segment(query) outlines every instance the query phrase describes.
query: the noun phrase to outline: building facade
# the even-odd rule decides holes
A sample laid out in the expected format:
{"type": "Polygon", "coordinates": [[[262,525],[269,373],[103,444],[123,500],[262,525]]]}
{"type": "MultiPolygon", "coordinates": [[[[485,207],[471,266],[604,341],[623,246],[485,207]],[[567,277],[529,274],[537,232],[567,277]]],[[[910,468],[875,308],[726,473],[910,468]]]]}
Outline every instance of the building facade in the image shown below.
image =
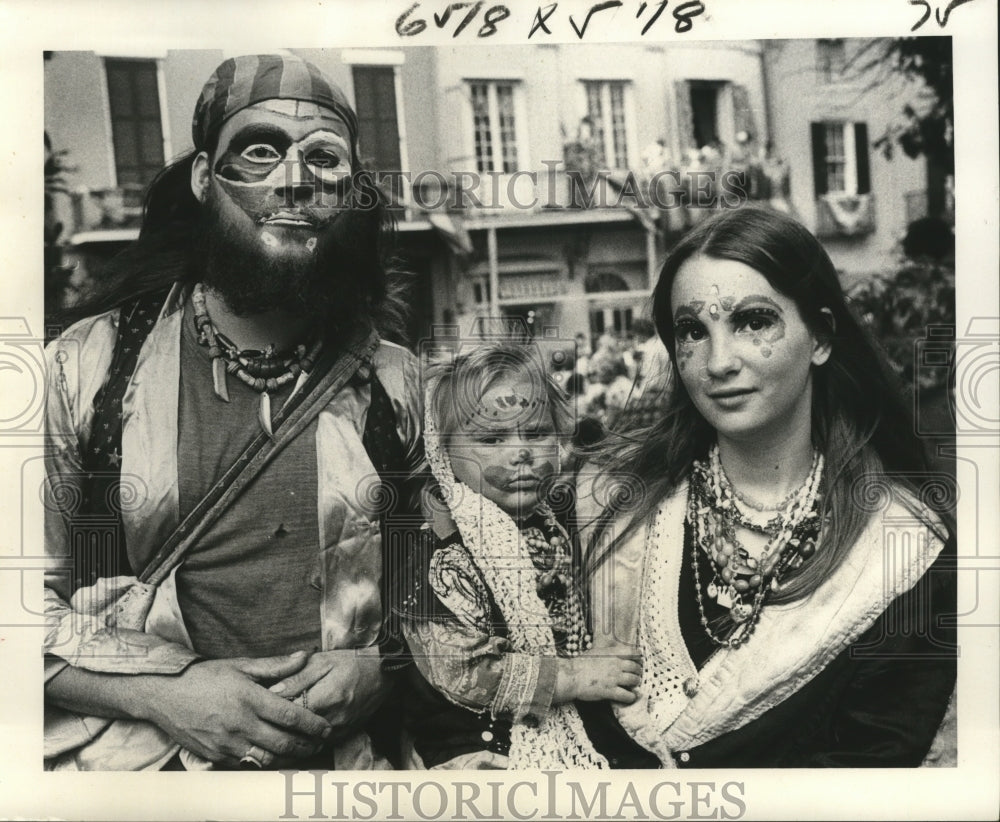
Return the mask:
{"type": "MultiPolygon", "coordinates": [[[[871,88],[849,73],[851,53],[866,41],[788,40],[637,44],[298,50],[344,88],[359,114],[361,159],[380,173],[396,204],[400,261],[414,276],[412,339],[418,340],[443,325],[463,335],[497,317],[515,318],[534,335],[565,338],[625,332],[645,312],[661,259],[680,233],[718,207],[736,205],[748,196],[791,212],[821,235],[846,280],[890,267],[906,223],[927,210],[926,164],[898,156],[889,161],[871,146],[914,91],[902,83],[871,88]]],[[[143,189],[164,162],[191,149],[190,118],[203,82],[228,54],[222,51],[166,51],[142,54],[51,53],[45,64],[45,126],[54,149],[65,151],[69,193],[55,198],[68,257],[96,277],[106,256],[136,235],[143,189]]]]}

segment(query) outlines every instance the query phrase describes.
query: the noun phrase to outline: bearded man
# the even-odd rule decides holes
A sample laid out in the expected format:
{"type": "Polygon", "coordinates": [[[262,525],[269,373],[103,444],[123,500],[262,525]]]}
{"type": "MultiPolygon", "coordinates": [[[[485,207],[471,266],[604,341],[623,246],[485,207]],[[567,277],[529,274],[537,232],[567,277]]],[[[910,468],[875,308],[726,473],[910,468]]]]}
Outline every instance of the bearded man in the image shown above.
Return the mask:
{"type": "Polygon", "coordinates": [[[113,263],[107,291],[47,351],[49,360],[46,549],[50,564],[46,576],[46,765],[51,768],[309,767],[370,768],[383,762],[365,726],[388,689],[382,662],[387,477],[415,477],[422,464],[417,368],[409,351],[380,339],[396,305],[383,261],[384,200],[358,165],[357,118],[342,91],[305,60],[266,54],[226,60],[206,83],[193,118],[193,152],[162,172],[150,187],[140,239],[113,263]]]}

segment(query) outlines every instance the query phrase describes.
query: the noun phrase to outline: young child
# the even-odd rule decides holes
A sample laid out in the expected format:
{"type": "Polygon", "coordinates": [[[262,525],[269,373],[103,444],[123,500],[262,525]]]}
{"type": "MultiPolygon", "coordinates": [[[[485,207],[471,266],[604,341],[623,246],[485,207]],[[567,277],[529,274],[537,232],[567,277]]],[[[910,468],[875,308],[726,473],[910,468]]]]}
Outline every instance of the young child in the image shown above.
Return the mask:
{"type": "Polygon", "coordinates": [[[573,700],[633,703],[641,669],[625,645],[592,650],[569,536],[544,500],[545,490],[559,472],[560,440],[568,415],[562,392],[546,374],[536,346],[499,343],[481,346],[433,370],[426,389],[425,445],[439,493],[429,507],[433,528],[426,529],[424,543],[413,553],[409,576],[396,607],[414,660],[407,689],[406,717],[420,766],[456,768],[607,768],[609,760],[592,745],[573,700]]]}

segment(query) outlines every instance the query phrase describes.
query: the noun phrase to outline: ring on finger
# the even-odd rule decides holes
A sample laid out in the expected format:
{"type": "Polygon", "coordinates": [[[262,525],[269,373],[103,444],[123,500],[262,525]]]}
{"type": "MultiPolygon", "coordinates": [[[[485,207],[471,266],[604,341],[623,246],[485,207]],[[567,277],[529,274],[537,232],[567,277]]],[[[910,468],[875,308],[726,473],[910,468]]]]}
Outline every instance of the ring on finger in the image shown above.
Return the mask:
{"type": "Polygon", "coordinates": [[[242,769],[262,769],[266,761],[270,759],[266,752],[256,745],[251,745],[240,759],[239,764],[242,769]]]}

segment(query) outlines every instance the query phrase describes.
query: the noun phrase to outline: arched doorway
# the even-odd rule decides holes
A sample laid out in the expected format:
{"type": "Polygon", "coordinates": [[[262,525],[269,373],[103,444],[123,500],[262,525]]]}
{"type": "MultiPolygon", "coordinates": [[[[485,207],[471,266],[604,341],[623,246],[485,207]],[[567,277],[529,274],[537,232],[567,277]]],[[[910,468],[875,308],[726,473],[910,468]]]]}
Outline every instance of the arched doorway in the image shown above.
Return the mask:
{"type": "MultiPolygon", "coordinates": [[[[611,302],[605,303],[593,301],[589,311],[589,323],[591,336],[596,337],[604,333],[625,334],[631,327],[633,316],[633,306],[618,304],[611,302]]],[[[630,291],[628,283],[621,275],[612,271],[597,271],[587,275],[584,281],[584,289],[587,294],[612,292],[618,294],[630,291]]]]}

